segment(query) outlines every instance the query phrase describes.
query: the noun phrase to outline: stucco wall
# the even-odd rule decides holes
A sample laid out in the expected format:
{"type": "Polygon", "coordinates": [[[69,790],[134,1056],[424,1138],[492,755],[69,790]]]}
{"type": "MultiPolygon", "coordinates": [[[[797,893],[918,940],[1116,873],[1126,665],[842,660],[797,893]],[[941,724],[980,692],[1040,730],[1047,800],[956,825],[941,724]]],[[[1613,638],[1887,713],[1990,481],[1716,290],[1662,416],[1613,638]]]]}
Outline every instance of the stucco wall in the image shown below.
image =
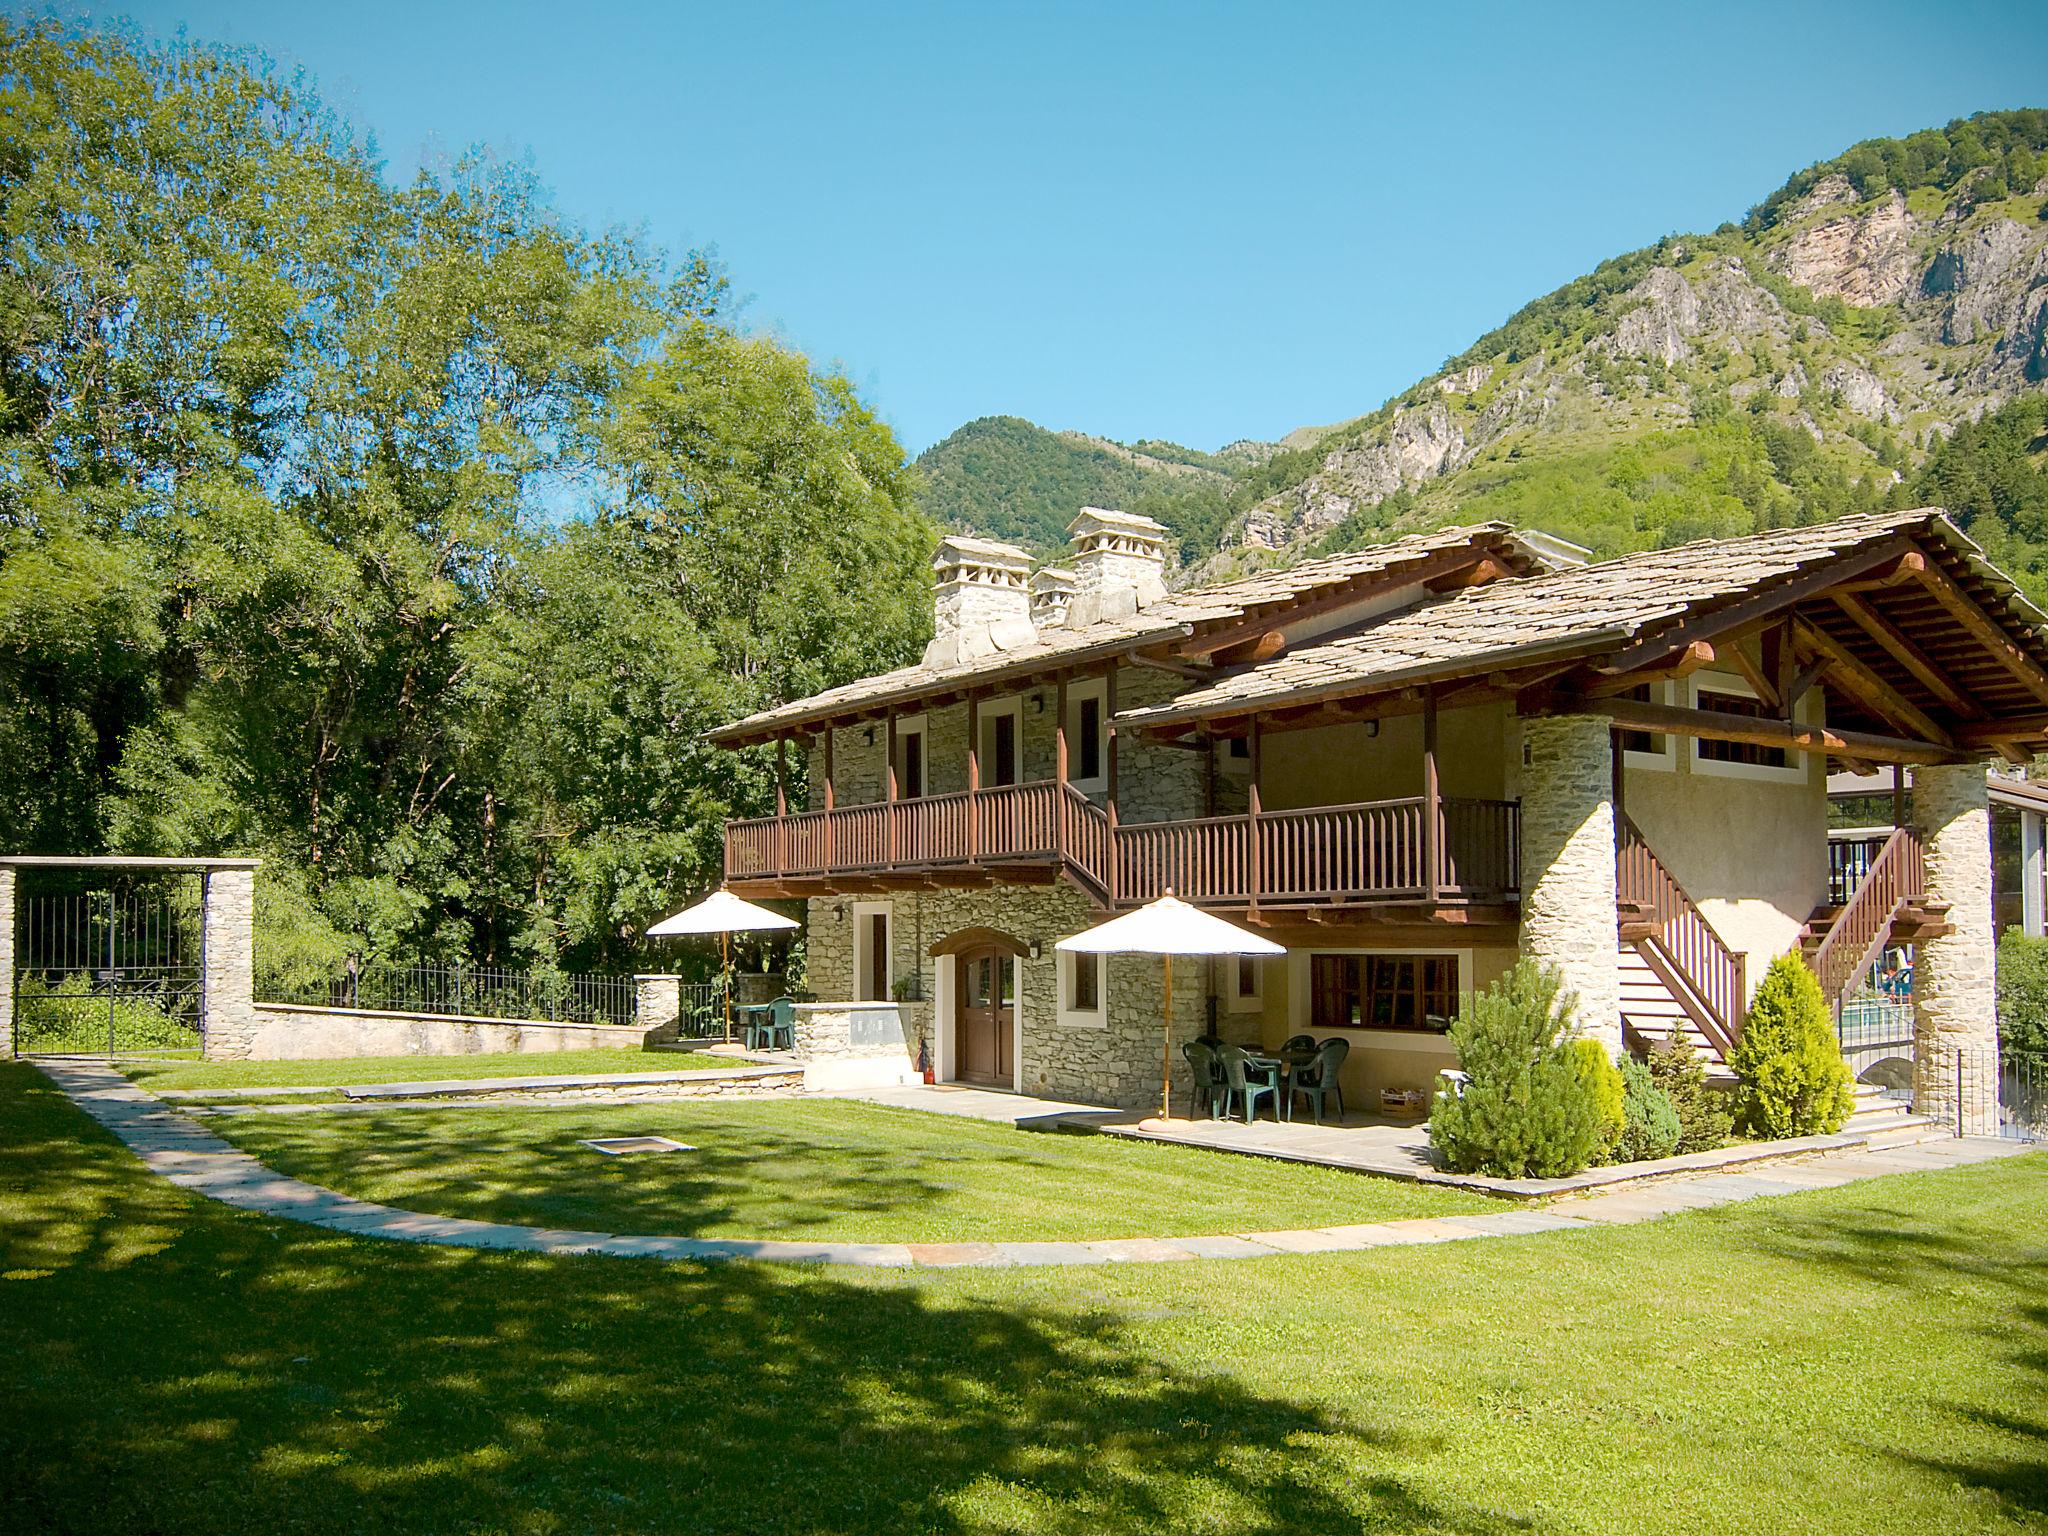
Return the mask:
{"type": "Polygon", "coordinates": [[[251,1008],[254,1024],[246,1057],[255,1060],[314,1060],[359,1057],[439,1056],[503,1052],[535,1054],[606,1047],[635,1048],[643,1043],[649,1031],[634,1026],[580,1025],[392,1013],[257,1003],[251,1008]]]}
{"type": "MultiPolygon", "coordinates": [[[[1261,744],[1261,798],[1265,809],[1277,810],[1419,796],[1422,792],[1422,720],[1418,714],[1377,721],[1377,733],[1365,723],[1266,734],[1261,744]]],[[[1441,711],[1438,724],[1438,756],[1441,793],[1452,797],[1500,798],[1504,795],[1507,713],[1503,705],[1441,711]]]]}

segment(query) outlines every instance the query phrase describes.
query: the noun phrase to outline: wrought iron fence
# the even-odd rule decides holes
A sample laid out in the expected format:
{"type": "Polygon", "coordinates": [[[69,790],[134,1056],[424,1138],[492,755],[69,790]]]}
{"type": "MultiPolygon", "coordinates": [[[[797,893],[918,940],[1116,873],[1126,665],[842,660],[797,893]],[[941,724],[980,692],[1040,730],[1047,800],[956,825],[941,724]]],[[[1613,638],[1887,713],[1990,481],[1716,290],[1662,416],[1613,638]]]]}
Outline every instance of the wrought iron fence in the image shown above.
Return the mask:
{"type": "Polygon", "coordinates": [[[2009,1052],[2001,1059],[1999,1134],[2003,1137],[2031,1142],[2048,1140],[2048,1055],[2024,1052],[2009,1052]]]}
{"type": "Polygon", "coordinates": [[[353,969],[327,981],[294,983],[272,978],[258,983],[261,1001],[304,1006],[586,1024],[632,1024],[636,1011],[636,986],[631,976],[585,975],[472,966],[370,965],[353,969]]]}
{"type": "Polygon", "coordinates": [[[29,895],[18,902],[16,967],[13,978],[16,1050],[27,1053],[88,1053],[112,1056],[187,1053],[197,1050],[203,983],[192,909],[159,884],[124,882],[119,887],[78,893],[29,895]]]}

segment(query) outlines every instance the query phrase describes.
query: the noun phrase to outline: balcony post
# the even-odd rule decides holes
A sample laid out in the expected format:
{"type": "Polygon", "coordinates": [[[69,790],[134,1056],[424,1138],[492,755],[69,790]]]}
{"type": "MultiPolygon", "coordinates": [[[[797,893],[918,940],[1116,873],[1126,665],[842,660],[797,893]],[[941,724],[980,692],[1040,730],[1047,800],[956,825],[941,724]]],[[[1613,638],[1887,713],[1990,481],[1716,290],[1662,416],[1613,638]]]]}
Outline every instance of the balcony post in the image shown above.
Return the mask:
{"type": "Polygon", "coordinates": [[[1892,824],[1895,829],[1905,825],[1905,802],[1904,765],[1896,763],[1892,765],[1892,824]]]}
{"type": "Polygon", "coordinates": [[[823,751],[825,779],[823,790],[823,804],[825,812],[823,835],[823,864],[829,872],[835,865],[835,818],[833,814],[836,805],[835,730],[829,723],[825,726],[823,751]]]}
{"type": "Polygon", "coordinates": [[[1434,688],[1425,688],[1422,705],[1423,814],[1422,849],[1425,899],[1433,906],[1438,900],[1440,891],[1441,835],[1441,802],[1437,757],[1437,708],[1434,688]]]}
{"type": "Polygon", "coordinates": [[[776,743],[775,776],[776,792],[776,820],[772,842],[774,853],[774,872],[779,875],[787,872],[789,863],[788,844],[787,764],[786,759],[787,737],[777,736],[776,743]]]}
{"type": "Polygon", "coordinates": [[[1119,790],[1119,761],[1120,751],[1119,734],[1115,722],[1118,705],[1117,670],[1113,665],[1106,674],[1103,731],[1104,736],[1106,797],[1112,808],[1117,802],[1119,790]]]}
{"type": "Polygon", "coordinates": [[[885,753],[886,835],[886,860],[891,869],[898,863],[898,823],[897,804],[899,797],[897,770],[897,717],[893,711],[887,716],[885,753]]]}
{"type": "Polygon", "coordinates": [[[970,694],[967,701],[968,718],[967,727],[967,861],[971,865],[978,861],[980,836],[978,799],[980,771],[979,736],[980,715],[978,695],[970,694]]]}
{"type": "Polygon", "coordinates": [[[1247,860],[1248,912],[1257,913],[1262,886],[1260,817],[1262,809],[1260,782],[1262,756],[1259,718],[1254,714],[1249,726],[1248,737],[1248,855],[1247,860]]]}
{"type": "Polygon", "coordinates": [[[1069,764],[1067,728],[1068,694],[1066,673],[1061,673],[1057,679],[1055,707],[1055,790],[1053,816],[1056,851],[1064,861],[1069,855],[1065,833],[1067,822],[1067,788],[1069,773],[1069,764]]]}

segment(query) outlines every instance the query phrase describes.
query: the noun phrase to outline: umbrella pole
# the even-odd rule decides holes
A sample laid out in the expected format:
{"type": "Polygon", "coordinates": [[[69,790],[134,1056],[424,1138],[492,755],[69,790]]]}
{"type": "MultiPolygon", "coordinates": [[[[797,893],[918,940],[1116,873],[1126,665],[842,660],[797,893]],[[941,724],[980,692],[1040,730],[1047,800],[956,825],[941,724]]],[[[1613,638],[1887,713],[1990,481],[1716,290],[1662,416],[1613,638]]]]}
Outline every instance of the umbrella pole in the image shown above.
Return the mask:
{"type": "Polygon", "coordinates": [[[1171,1029],[1172,989],[1172,955],[1164,956],[1164,1020],[1162,1076],[1162,1119],[1170,1119],[1171,1029]]]}
{"type": "Polygon", "coordinates": [[[732,1038],[732,1001],[731,994],[732,978],[730,954],[730,932],[721,931],[721,951],[723,978],[724,1027],[724,1042],[730,1045],[732,1038]]]}

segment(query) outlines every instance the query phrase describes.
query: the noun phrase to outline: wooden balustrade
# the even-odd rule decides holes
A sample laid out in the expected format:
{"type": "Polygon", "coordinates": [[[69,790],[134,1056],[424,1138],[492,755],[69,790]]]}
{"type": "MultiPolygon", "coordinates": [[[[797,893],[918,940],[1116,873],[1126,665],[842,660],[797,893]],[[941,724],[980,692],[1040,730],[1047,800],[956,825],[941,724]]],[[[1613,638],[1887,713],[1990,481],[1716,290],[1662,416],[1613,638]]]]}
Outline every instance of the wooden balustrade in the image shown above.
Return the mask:
{"type": "Polygon", "coordinates": [[[1617,820],[1617,898],[1622,905],[1642,908],[1654,927],[1647,957],[1702,1031],[1724,1056],[1734,1046],[1746,1008],[1746,960],[1726,945],[1625,814],[1617,820]]]}
{"type": "Polygon", "coordinates": [[[1177,821],[1120,824],[1069,784],[1041,782],[729,823],[726,844],[726,876],[741,880],[1040,861],[1061,861],[1099,895],[1126,904],[1148,901],[1170,889],[1189,900],[1219,905],[1427,899],[1433,892],[1452,900],[1511,900],[1518,892],[1519,812],[1513,802],[1449,799],[1440,802],[1437,836],[1424,838],[1427,802],[1419,798],[1177,821]]]}
{"type": "Polygon", "coordinates": [[[1838,1011],[1844,995],[1853,988],[1875,960],[1902,904],[1925,895],[1924,849],[1917,833],[1910,827],[1895,828],[1871,861],[1810,962],[1830,1005],[1838,1011]]]}

